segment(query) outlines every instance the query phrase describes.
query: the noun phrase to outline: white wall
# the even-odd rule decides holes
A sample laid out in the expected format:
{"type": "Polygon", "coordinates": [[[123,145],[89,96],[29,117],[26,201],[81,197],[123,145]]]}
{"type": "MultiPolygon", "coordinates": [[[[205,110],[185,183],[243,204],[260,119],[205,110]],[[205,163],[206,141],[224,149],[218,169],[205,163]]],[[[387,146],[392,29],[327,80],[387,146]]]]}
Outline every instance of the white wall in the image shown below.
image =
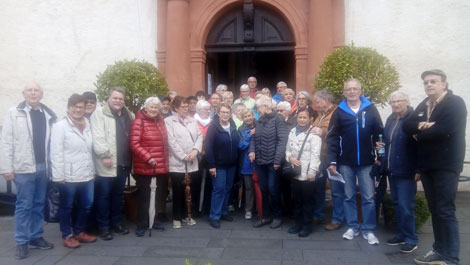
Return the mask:
{"type": "Polygon", "coordinates": [[[144,59],[156,65],[156,58],[155,54],[157,42],[157,0],[90,0],[74,1],[52,0],[2,0],[0,13],[0,125],[8,108],[22,101],[22,88],[28,80],[37,80],[45,91],[43,102],[53,108],[60,117],[64,115],[68,97],[74,92],[81,93],[88,90],[93,90],[97,74],[104,71],[108,65],[122,59],[144,59]]]}
{"type": "MultiPolygon", "coordinates": [[[[357,46],[371,47],[389,58],[397,68],[400,75],[402,90],[410,96],[412,106],[415,106],[426,97],[420,75],[425,70],[437,68],[446,72],[450,88],[456,94],[462,97],[467,105],[468,110],[470,106],[470,18],[470,1],[464,0],[418,0],[414,1],[404,0],[345,0],[346,18],[346,44],[353,42],[357,46]]],[[[381,113],[384,120],[392,112],[388,106],[381,113]]],[[[467,144],[466,161],[470,161],[470,144],[467,144]]],[[[470,126],[467,118],[467,143],[470,138],[470,126]]]]}

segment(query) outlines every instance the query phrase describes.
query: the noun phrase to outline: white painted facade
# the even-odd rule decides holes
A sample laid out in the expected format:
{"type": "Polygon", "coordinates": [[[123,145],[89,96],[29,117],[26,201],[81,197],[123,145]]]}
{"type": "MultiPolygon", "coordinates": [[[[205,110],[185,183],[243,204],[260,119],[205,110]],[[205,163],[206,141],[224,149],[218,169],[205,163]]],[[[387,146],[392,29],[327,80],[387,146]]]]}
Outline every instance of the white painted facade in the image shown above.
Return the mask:
{"type": "MultiPolygon", "coordinates": [[[[144,59],[156,65],[157,33],[157,0],[88,0],[82,1],[36,0],[3,0],[0,17],[0,124],[8,108],[22,100],[21,90],[27,80],[37,80],[45,90],[43,102],[53,108],[61,116],[65,114],[66,100],[72,93],[93,90],[97,74],[115,61],[123,59],[144,59]]],[[[470,104],[470,73],[470,36],[468,29],[470,25],[470,1],[462,0],[419,0],[415,1],[397,0],[345,0],[346,32],[346,44],[353,42],[358,46],[372,47],[389,58],[396,66],[400,74],[402,89],[410,95],[412,105],[416,106],[425,96],[420,74],[424,69],[439,68],[447,73],[451,89],[470,104]]],[[[389,108],[385,108],[382,112],[384,120],[390,112],[389,108]]],[[[467,161],[470,161],[470,145],[467,145],[467,161]]],[[[467,139],[470,139],[470,128],[467,128],[467,139]]]]}

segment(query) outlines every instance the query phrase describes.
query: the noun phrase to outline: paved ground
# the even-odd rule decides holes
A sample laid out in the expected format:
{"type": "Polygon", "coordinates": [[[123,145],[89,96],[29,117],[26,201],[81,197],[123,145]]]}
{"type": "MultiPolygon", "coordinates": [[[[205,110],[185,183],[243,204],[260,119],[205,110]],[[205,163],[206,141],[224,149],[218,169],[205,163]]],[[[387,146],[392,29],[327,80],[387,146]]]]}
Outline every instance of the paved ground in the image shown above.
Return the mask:
{"type": "MultiPolygon", "coordinates": [[[[13,217],[0,217],[0,265],[21,264],[46,265],[50,264],[73,265],[143,264],[186,265],[186,258],[190,264],[222,264],[226,265],[237,264],[245,265],[252,264],[260,265],[269,264],[297,265],[304,264],[341,264],[354,265],[411,264],[414,257],[425,253],[432,247],[432,231],[429,220],[419,233],[420,242],[418,250],[408,255],[399,253],[398,248],[385,245],[384,241],[392,236],[392,232],[379,224],[377,234],[382,243],[378,246],[370,246],[360,236],[351,241],[342,240],[341,236],[345,229],[332,232],[328,232],[317,226],[309,238],[300,239],[295,235],[291,235],[286,232],[292,221],[286,222],[281,228],[273,230],[267,227],[258,229],[252,228],[251,223],[243,219],[242,213],[236,213],[234,223],[223,222],[220,230],[211,229],[206,218],[197,219],[198,224],[192,227],[185,226],[181,229],[173,229],[166,223],[167,230],[162,232],[153,232],[151,237],[138,238],[133,235],[133,224],[128,224],[132,229],[131,234],[124,236],[117,236],[113,241],[98,241],[75,250],[64,248],[61,241],[58,224],[46,224],[45,229],[45,236],[57,246],[52,250],[31,250],[29,258],[18,261],[13,257],[15,246],[13,239],[13,217]]],[[[461,244],[461,264],[470,264],[470,192],[460,192],[457,197],[458,215],[460,222],[461,244]]]]}

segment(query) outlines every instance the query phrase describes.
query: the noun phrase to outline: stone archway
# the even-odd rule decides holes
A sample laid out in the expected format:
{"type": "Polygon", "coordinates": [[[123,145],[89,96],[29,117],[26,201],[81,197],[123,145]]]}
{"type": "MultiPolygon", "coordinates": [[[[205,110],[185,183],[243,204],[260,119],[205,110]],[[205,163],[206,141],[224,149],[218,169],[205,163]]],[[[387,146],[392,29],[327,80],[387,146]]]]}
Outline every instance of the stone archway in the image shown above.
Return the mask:
{"type": "MultiPolygon", "coordinates": [[[[158,47],[157,56],[158,66],[166,76],[169,87],[185,95],[193,94],[198,90],[204,89],[206,84],[206,56],[205,45],[208,35],[214,24],[222,15],[235,6],[243,4],[246,0],[201,0],[197,1],[185,0],[159,0],[158,9],[158,47]]],[[[294,52],[295,60],[295,82],[298,89],[310,89],[314,75],[318,70],[323,58],[336,47],[344,45],[344,0],[301,0],[297,1],[283,0],[252,0],[254,4],[273,9],[287,22],[293,34],[295,42],[294,52]]]]}

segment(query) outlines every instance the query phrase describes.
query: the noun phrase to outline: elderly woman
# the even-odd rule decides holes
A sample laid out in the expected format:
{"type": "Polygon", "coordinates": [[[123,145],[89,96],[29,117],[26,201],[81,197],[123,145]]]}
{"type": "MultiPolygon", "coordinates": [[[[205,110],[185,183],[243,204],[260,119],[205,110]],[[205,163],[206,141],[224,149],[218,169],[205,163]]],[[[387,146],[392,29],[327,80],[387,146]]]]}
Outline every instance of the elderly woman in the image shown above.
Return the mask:
{"type": "MultiPolygon", "coordinates": [[[[197,155],[202,151],[202,146],[203,136],[197,125],[196,120],[188,116],[188,105],[183,97],[177,95],[171,103],[171,108],[174,113],[172,116],[165,118],[165,124],[168,136],[169,160],[169,168],[173,191],[173,228],[181,228],[181,222],[185,214],[185,185],[183,181],[185,177],[185,173],[189,173],[191,180],[191,191],[192,197],[196,202],[199,194],[200,184],[197,155]]],[[[183,220],[189,225],[197,224],[195,220],[188,217],[183,220]]]]}
{"type": "Polygon", "coordinates": [[[210,114],[210,118],[213,119],[217,114],[216,110],[218,107],[218,106],[223,99],[222,98],[221,94],[220,94],[216,92],[212,94],[211,93],[210,100],[211,106],[212,106],[210,114]]]}
{"type": "MultiPolygon", "coordinates": [[[[142,110],[138,111],[135,119],[132,124],[130,132],[130,146],[133,153],[133,160],[134,176],[138,190],[139,203],[138,204],[138,214],[136,222],[137,228],[135,232],[137,237],[142,237],[149,226],[148,224],[149,218],[148,213],[150,203],[155,204],[157,201],[157,211],[160,216],[165,213],[165,207],[168,184],[168,175],[169,161],[167,133],[161,112],[161,103],[158,97],[148,97],[145,102],[142,110]],[[151,190],[150,185],[153,177],[156,177],[157,188],[155,201],[150,202],[150,196],[151,190]]],[[[157,222],[156,215],[152,228],[158,230],[164,230],[164,227],[157,222]]]]}
{"type": "MultiPolygon", "coordinates": [[[[384,130],[385,151],[384,164],[384,169],[389,178],[391,196],[397,218],[397,230],[395,236],[386,242],[389,245],[402,245],[400,251],[404,253],[410,253],[417,248],[418,238],[415,229],[415,215],[414,210],[417,185],[414,177],[416,173],[416,164],[417,144],[414,138],[406,134],[403,130],[403,122],[412,115],[413,109],[409,105],[409,99],[407,95],[400,91],[395,91],[390,95],[389,102],[392,108],[392,113],[387,119],[384,130]]],[[[379,149],[384,146],[384,143],[377,143],[377,148],[379,149]]]]}
{"type": "Polygon", "coordinates": [[[84,117],[85,111],[85,97],[74,93],[68,100],[67,111],[66,117],[54,125],[52,129],[51,140],[51,160],[53,181],[60,183],[60,205],[59,214],[60,228],[64,244],[67,248],[75,248],[80,247],[80,243],[88,243],[96,241],[96,237],[87,234],[83,232],[93,203],[94,189],[94,167],[92,157],[92,136],[89,121],[84,117]],[[77,198],[77,209],[74,222],[72,222],[72,212],[74,205],[75,198],[77,198]]]}
{"type": "MultiPolygon", "coordinates": [[[[205,138],[206,134],[211,122],[211,120],[209,116],[211,111],[211,107],[210,103],[205,100],[200,100],[196,105],[196,114],[194,117],[197,123],[197,125],[202,134],[203,138],[202,152],[199,156],[199,168],[204,185],[203,189],[204,193],[204,198],[200,198],[200,200],[203,200],[203,204],[204,211],[208,211],[210,204],[210,192],[212,188],[210,181],[203,181],[207,179],[206,178],[208,169],[207,166],[207,161],[205,155],[204,149],[205,143],[205,138]]],[[[200,208],[201,212],[203,209],[200,208]]]]}
{"type": "Polygon", "coordinates": [[[234,96],[232,91],[225,91],[225,93],[224,91],[222,95],[223,97],[223,102],[227,103],[230,106],[232,106],[234,102],[234,96]]]}
{"type": "Polygon", "coordinates": [[[291,110],[291,104],[288,102],[286,101],[282,101],[278,103],[276,107],[276,112],[282,116],[287,124],[289,130],[293,128],[295,126],[296,122],[296,120],[292,117],[290,116],[291,110]]]}
{"type": "Polygon", "coordinates": [[[296,95],[294,90],[290,88],[286,88],[282,93],[283,100],[289,102],[291,105],[291,112],[290,114],[294,113],[297,108],[297,106],[295,100],[295,95],[296,95]]]}
{"type": "MultiPolygon", "coordinates": [[[[309,108],[311,109],[312,104],[312,100],[311,97],[307,91],[306,91],[303,90],[298,92],[295,100],[295,104],[297,107],[291,114],[295,121],[296,120],[299,110],[309,108]]],[[[313,119],[315,119],[316,115],[315,111],[314,113],[313,111],[313,119]]]]}
{"type": "Polygon", "coordinates": [[[252,162],[255,161],[255,167],[258,174],[258,179],[262,194],[263,218],[254,223],[254,227],[259,227],[271,223],[271,228],[276,228],[280,227],[282,223],[281,218],[280,172],[280,168],[282,161],[285,156],[285,152],[288,134],[287,127],[283,117],[272,110],[273,103],[271,98],[263,95],[256,102],[257,108],[261,116],[257,123],[255,133],[251,139],[249,150],[249,157],[252,162]],[[271,214],[271,206],[272,208],[272,217],[271,214]]]}
{"type": "Polygon", "coordinates": [[[235,103],[237,104],[233,104],[231,108],[232,108],[232,119],[238,129],[243,123],[242,113],[243,113],[245,109],[247,109],[245,105],[241,103],[235,103]]]}
{"type": "Polygon", "coordinates": [[[211,124],[207,132],[205,147],[206,155],[209,167],[209,172],[212,177],[212,183],[213,187],[211,199],[210,221],[210,225],[215,228],[220,228],[220,219],[231,222],[234,218],[228,215],[228,204],[231,189],[235,175],[238,159],[238,146],[240,139],[236,126],[231,117],[231,106],[224,102],[219,105],[219,111],[218,109],[219,118],[211,124]]]}

